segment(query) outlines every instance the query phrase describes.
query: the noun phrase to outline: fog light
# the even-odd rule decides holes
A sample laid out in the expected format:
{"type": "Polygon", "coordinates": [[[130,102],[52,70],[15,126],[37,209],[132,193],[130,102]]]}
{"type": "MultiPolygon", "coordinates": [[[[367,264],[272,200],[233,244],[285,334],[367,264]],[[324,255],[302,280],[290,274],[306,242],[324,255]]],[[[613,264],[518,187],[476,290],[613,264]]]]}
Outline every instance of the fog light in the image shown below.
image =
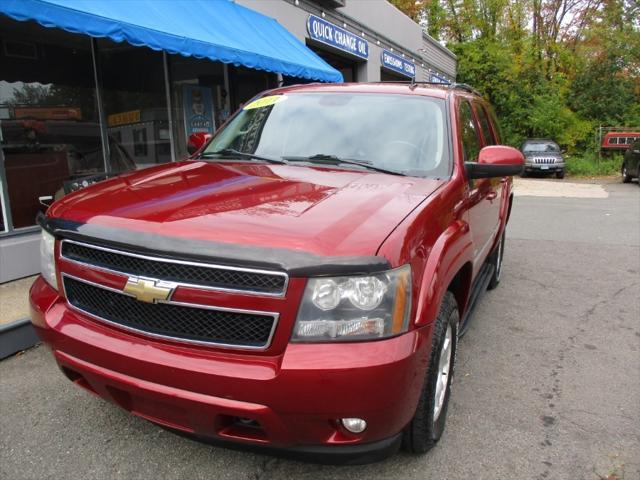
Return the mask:
{"type": "Polygon", "coordinates": [[[349,432],[356,433],[362,433],[366,429],[367,425],[366,421],[362,419],[356,418],[344,418],[340,420],[342,424],[349,432]]]}

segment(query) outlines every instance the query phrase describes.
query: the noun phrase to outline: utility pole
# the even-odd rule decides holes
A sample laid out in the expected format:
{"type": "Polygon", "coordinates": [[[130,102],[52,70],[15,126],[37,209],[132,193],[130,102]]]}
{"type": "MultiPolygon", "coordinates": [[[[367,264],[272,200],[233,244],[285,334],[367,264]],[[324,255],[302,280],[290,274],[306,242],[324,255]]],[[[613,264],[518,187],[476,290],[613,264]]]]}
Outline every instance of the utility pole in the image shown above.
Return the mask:
{"type": "Polygon", "coordinates": [[[598,156],[598,164],[597,162],[598,168],[600,165],[602,149],[601,147],[602,143],[602,125],[600,124],[598,128],[597,142],[598,156]]]}

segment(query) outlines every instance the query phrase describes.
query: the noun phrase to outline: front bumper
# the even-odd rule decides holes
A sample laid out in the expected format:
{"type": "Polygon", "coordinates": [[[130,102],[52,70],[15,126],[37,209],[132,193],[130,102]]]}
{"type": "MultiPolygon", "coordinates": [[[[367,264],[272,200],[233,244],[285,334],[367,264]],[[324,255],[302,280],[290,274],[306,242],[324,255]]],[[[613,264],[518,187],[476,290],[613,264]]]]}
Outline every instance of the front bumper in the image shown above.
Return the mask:
{"type": "Polygon", "coordinates": [[[552,173],[557,171],[561,171],[565,169],[565,164],[563,163],[547,164],[543,164],[525,163],[524,167],[524,171],[527,172],[552,173]]]}
{"type": "Polygon", "coordinates": [[[39,277],[31,289],[32,320],[37,333],[52,348],[55,359],[67,377],[90,392],[108,400],[139,416],[161,425],[199,438],[284,449],[312,457],[333,451],[345,461],[369,460],[372,453],[393,453],[399,444],[399,434],[413,416],[421,390],[431,341],[431,327],[425,327],[394,338],[373,342],[333,344],[290,344],[278,355],[232,352],[219,349],[180,345],[144,337],[102,324],[68,308],[64,299],[39,277]],[[345,430],[337,419],[354,416],[365,419],[369,427],[361,434],[352,434],[345,430]],[[239,419],[253,420],[250,426],[239,419]]]}

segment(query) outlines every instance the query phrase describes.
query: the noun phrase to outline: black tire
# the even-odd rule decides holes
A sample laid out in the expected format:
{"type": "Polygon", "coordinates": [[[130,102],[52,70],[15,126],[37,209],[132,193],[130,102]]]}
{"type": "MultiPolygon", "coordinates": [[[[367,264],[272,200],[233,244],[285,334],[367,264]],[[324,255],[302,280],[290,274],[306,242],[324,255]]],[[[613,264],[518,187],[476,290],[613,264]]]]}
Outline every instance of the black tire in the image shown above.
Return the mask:
{"type": "Polygon", "coordinates": [[[632,176],[630,175],[628,175],[627,168],[625,163],[624,162],[621,169],[622,181],[623,183],[627,183],[631,182],[632,178],[632,176]]]}
{"type": "Polygon", "coordinates": [[[456,299],[450,291],[445,293],[434,327],[431,353],[422,392],[413,418],[403,432],[403,449],[411,453],[425,453],[437,443],[444,432],[446,417],[451,391],[451,383],[453,378],[458,338],[459,315],[456,299]],[[435,398],[437,381],[441,376],[440,367],[440,358],[447,332],[451,327],[450,360],[443,403],[435,420],[435,398]]]}
{"type": "Polygon", "coordinates": [[[560,171],[556,171],[555,175],[557,179],[564,179],[565,175],[565,174],[564,170],[558,170],[560,171]]]}
{"type": "Polygon", "coordinates": [[[494,267],[494,271],[487,287],[488,290],[493,290],[499,285],[501,278],[503,258],[504,257],[505,239],[505,235],[506,231],[503,231],[503,233],[498,244],[491,255],[489,261],[494,267]]]}
{"type": "Polygon", "coordinates": [[[522,178],[526,178],[528,175],[528,173],[524,170],[522,170],[520,174],[521,179],[522,178]]]}

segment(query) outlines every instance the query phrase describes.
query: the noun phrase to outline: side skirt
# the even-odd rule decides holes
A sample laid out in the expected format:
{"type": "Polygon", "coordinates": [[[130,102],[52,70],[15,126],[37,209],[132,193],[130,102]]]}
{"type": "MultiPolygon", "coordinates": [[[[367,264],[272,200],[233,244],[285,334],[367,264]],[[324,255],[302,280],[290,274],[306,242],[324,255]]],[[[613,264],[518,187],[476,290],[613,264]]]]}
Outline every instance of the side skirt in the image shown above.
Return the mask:
{"type": "Polygon", "coordinates": [[[482,297],[487,290],[488,285],[495,269],[494,265],[486,261],[477,276],[473,286],[469,302],[469,306],[466,311],[461,322],[461,327],[459,337],[462,337],[468,329],[476,307],[482,297]]]}

